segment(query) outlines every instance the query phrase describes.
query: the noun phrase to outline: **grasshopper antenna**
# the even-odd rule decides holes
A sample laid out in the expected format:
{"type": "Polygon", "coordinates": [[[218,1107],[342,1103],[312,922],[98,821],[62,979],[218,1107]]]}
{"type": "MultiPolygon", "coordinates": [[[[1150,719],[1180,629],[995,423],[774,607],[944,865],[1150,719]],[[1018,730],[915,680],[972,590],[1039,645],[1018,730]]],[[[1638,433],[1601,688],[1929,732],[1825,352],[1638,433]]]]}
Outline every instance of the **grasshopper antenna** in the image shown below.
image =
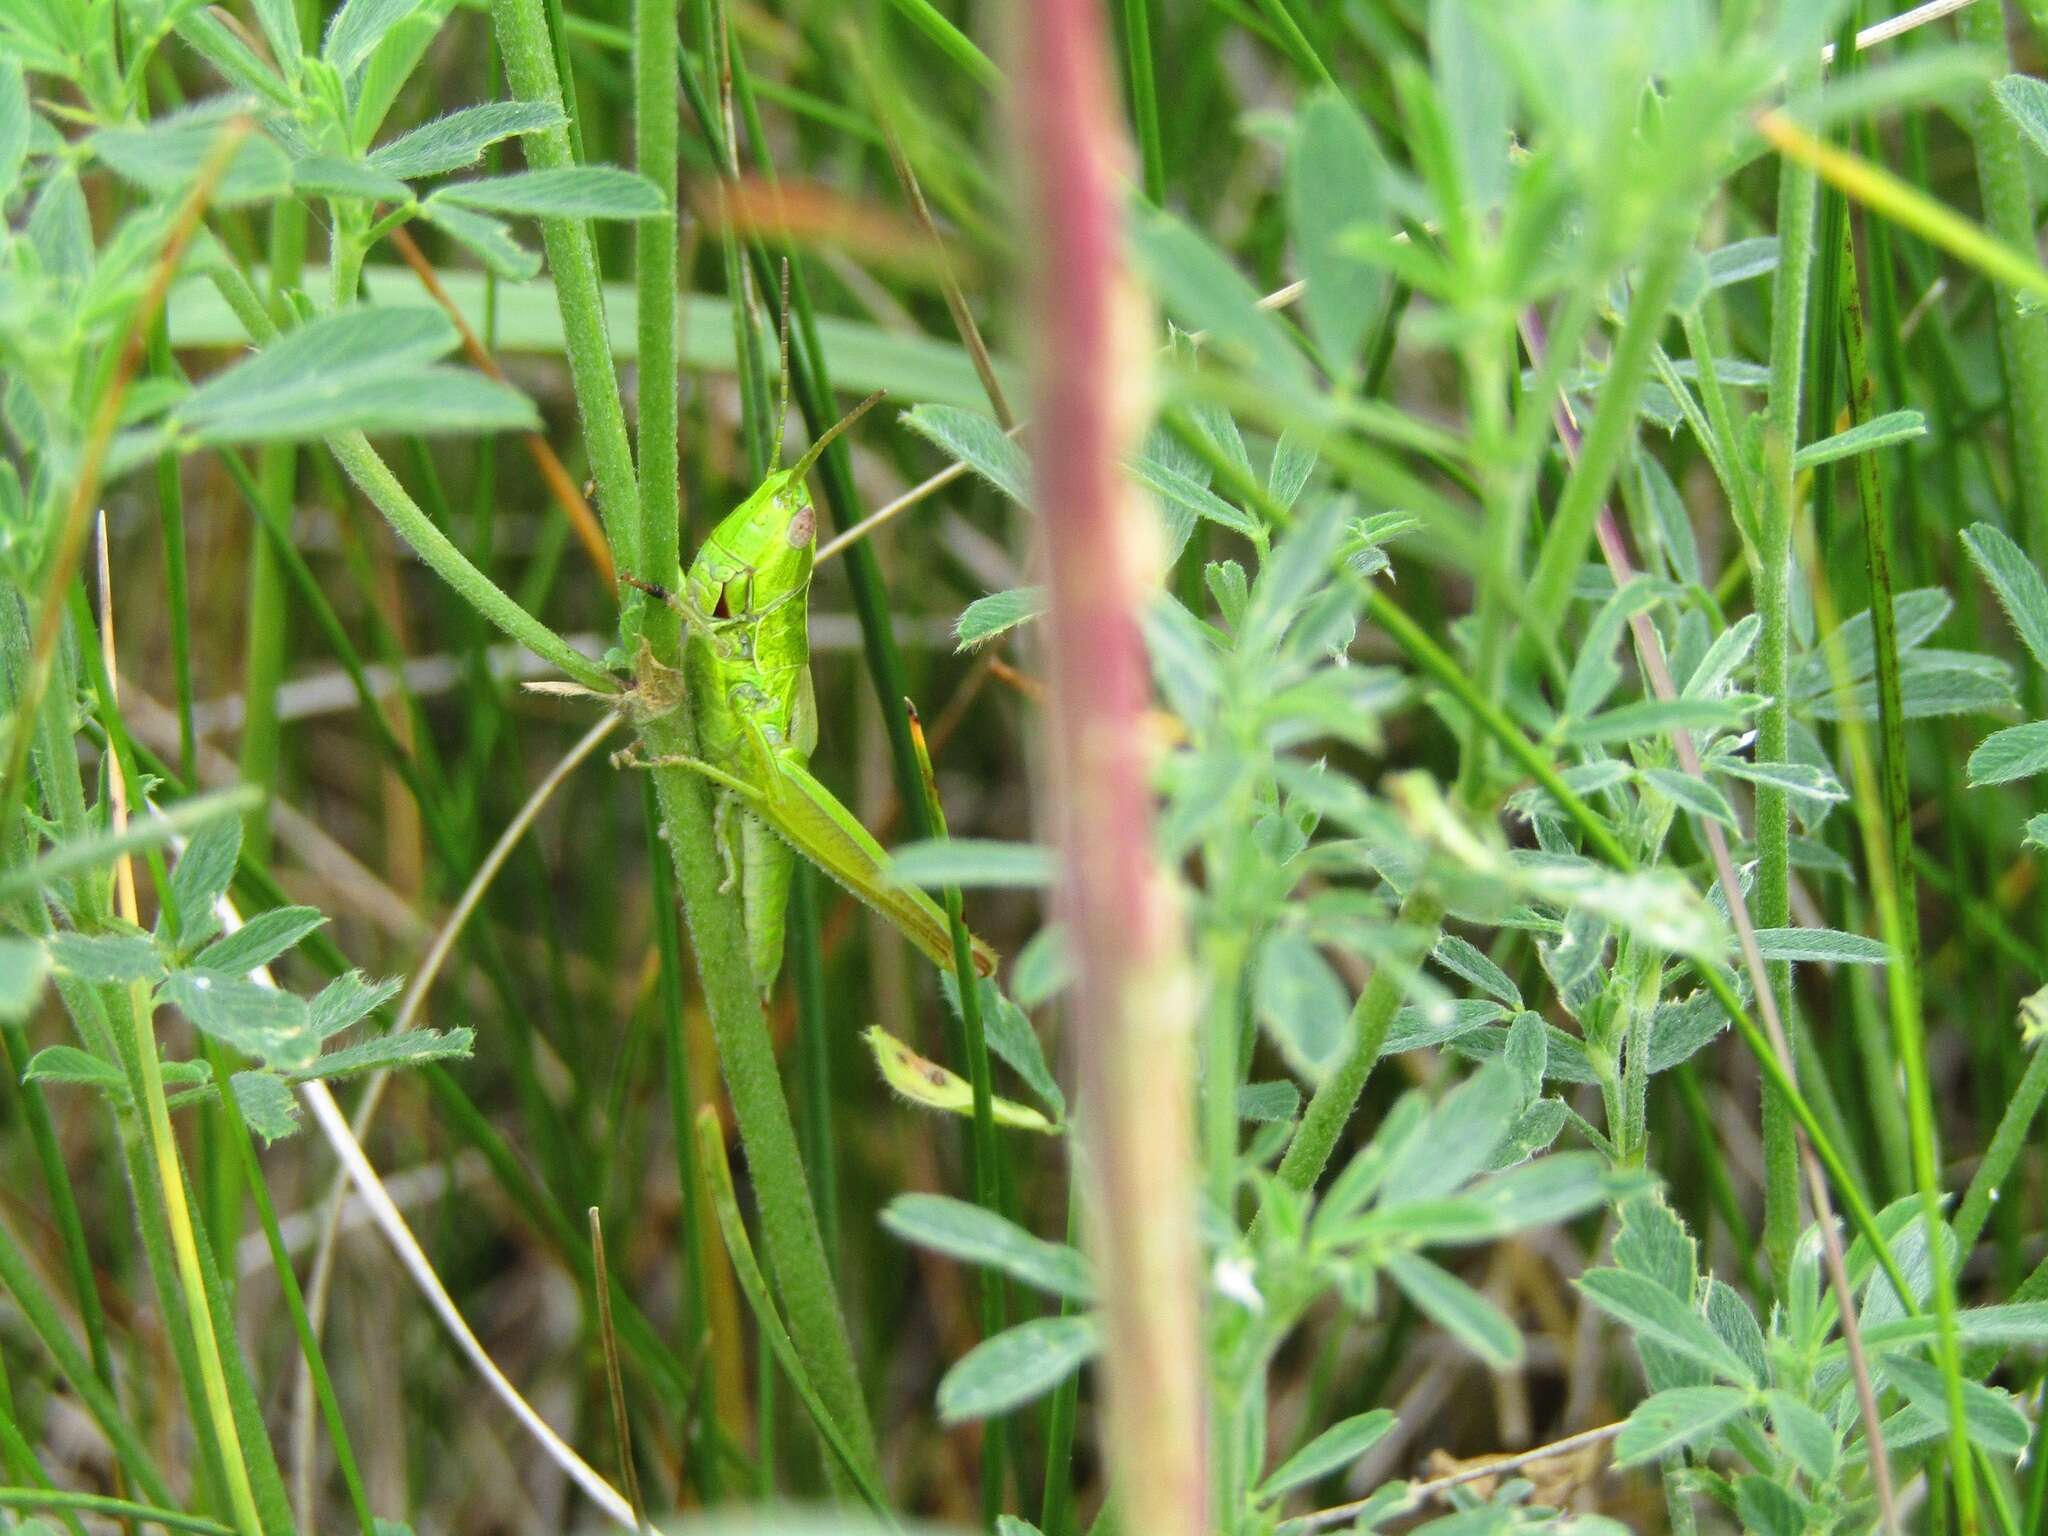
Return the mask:
{"type": "Polygon", "coordinates": [[[886,390],[877,390],[824,432],[807,450],[790,472],[793,482],[801,483],[834,440],[853,425],[872,408],[886,398],[886,390]]]}
{"type": "Polygon", "coordinates": [[[784,434],[789,408],[791,371],[790,352],[790,314],[791,268],[786,257],[781,264],[781,280],[779,334],[780,371],[773,453],[771,459],[771,469],[780,465],[784,434]]]}

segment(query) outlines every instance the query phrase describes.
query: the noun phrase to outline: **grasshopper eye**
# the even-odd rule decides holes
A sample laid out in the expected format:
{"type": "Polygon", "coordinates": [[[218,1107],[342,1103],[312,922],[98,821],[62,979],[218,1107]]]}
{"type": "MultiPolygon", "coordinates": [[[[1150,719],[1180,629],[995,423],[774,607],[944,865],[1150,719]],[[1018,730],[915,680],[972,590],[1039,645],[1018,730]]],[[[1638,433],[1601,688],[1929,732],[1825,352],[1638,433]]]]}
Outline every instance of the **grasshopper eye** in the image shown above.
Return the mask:
{"type": "Polygon", "coordinates": [[[807,505],[798,510],[791,520],[786,535],[790,547],[800,549],[812,543],[815,536],[816,517],[814,509],[807,505]]]}

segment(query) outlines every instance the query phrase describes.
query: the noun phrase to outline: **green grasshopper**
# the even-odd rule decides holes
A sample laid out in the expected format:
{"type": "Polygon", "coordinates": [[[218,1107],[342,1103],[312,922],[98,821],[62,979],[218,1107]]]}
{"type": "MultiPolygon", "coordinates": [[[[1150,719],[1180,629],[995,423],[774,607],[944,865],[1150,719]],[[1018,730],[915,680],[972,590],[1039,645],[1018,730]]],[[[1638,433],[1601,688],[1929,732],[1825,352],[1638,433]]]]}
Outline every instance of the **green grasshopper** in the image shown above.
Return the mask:
{"type": "MultiPolygon", "coordinates": [[[[793,467],[773,469],[759,487],[712,531],[690,563],[681,593],[635,582],[682,614],[685,625],[683,678],[702,754],[629,759],[641,767],[682,766],[700,773],[720,789],[715,820],[729,888],[738,881],[754,979],[765,998],[779,974],[795,855],[800,853],[856,897],[891,921],[938,966],[955,968],[947,914],[923,891],[891,883],[886,852],[856,818],[807,768],[817,737],[817,714],[809,663],[808,604],[818,523],[806,479],[829,444],[883,397],[877,392],[819,437],[793,467]]],[[[977,938],[973,943],[974,969],[992,976],[998,957],[977,938]]],[[[781,434],[778,428],[772,462],[781,463],[781,434]]]]}

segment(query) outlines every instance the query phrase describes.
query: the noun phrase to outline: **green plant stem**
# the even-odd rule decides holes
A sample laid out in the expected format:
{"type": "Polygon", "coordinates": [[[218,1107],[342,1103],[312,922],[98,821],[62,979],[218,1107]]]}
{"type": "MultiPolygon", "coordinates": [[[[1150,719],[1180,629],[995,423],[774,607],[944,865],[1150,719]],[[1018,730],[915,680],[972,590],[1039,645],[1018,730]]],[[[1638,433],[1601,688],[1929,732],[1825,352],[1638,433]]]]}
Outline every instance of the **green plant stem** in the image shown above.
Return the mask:
{"type": "Polygon", "coordinates": [[[1668,318],[1668,307],[1690,249],[1689,233],[1682,231],[1665,236],[1645,260],[1631,297],[1627,319],[1615,344],[1578,462],[1561,497],[1529,583],[1528,608],[1531,624],[1542,634],[1556,631],[1599,515],[1624,456],[1636,439],[1639,400],[1651,370],[1658,339],[1668,318]]]}
{"type": "MultiPolygon", "coordinates": [[[[1080,1372],[1070,1374],[1053,1392],[1046,1411],[1046,1465],[1039,1524],[1043,1536],[1072,1536],[1074,1525],[1073,1488],[1073,1450],[1077,1418],[1080,1372]]],[[[1083,1237],[1083,1216],[1079,1181],[1069,1181],[1065,1239],[1071,1245],[1077,1245],[1083,1237]]],[[[1081,1306],[1070,1298],[1064,1298],[1059,1314],[1072,1317],[1081,1306]]]]}
{"type": "MultiPolygon", "coordinates": [[[[1380,1056],[1403,995],[1401,979],[1386,965],[1377,968],[1356,1002],[1352,1015],[1352,1046],[1348,1055],[1315,1089],[1275,1175],[1282,1186],[1303,1194],[1313,1188],[1323,1173],[1380,1056]]],[[[1404,899],[1396,922],[1399,927],[1417,932],[1432,946],[1445,909],[1435,896],[1418,887],[1404,899]]]]}
{"type": "MultiPolygon", "coordinates": [[[[638,169],[663,193],[671,208],[665,217],[641,220],[636,227],[636,283],[639,346],[638,449],[640,457],[638,562],[627,567],[647,580],[672,588],[679,575],[680,505],[676,355],[677,227],[674,199],[678,176],[678,0],[634,0],[635,123],[638,169]]],[[[674,624],[671,612],[659,623],[674,624]]]]}
{"type": "MultiPolygon", "coordinates": [[[[631,446],[607,332],[596,250],[588,223],[578,218],[541,219],[543,238],[561,312],[568,358],[599,501],[599,510],[617,567],[628,572],[641,570],[640,541],[634,517],[641,512],[631,446]]],[[[491,0],[495,29],[508,80],[517,98],[564,108],[563,89],[541,0],[491,0]]],[[[527,162],[536,169],[563,169],[576,163],[568,129],[560,126],[525,137],[527,162]]],[[[670,111],[667,130],[657,124],[648,130],[673,142],[674,112],[670,111]]],[[[626,606],[630,614],[644,606],[629,595],[626,606]]],[[[672,180],[663,190],[672,194],[672,180]]]]}
{"type": "Polygon", "coordinates": [[[608,695],[616,692],[616,681],[602,668],[580,654],[517,603],[470,562],[417,505],[361,433],[330,438],[328,448],[348,476],[428,566],[489,621],[569,677],[591,690],[608,695]]]}
{"type": "Polygon", "coordinates": [[[822,961],[817,873],[807,861],[799,860],[793,877],[788,926],[788,958],[796,1000],[798,1073],[802,1112],[799,1123],[805,1166],[816,1205],[821,1235],[828,1256],[837,1256],[840,1233],[837,1159],[834,1145],[832,1043],[822,961]]]}
{"type": "MultiPolygon", "coordinates": [[[[682,1329],[686,1350],[709,1353],[711,1338],[701,1203],[703,1189],[694,1128],[695,1096],[691,1078],[674,868],[662,845],[663,833],[657,794],[650,779],[643,789],[656,919],[656,945],[661,967],[658,1000],[662,1016],[670,1113],[680,1195],[685,1289],[681,1304],[682,1329]]],[[[714,1505],[723,1494],[723,1474],[716,1448],[717,1436],[708,1371],[703,1381],[689,1387],[685,1399],[685,1418],[694,1421],[695,1432],[687,1443],[690,1471],[699,1499],[714,1505]]]]}
{"type": "MultiPolygon", "coordinates": [[[[969,1162],[976,1203],[996,1215],[1006,1215],[999,1144],[994,1121],[991,1067],[982,1012],[982,986],[973,961],[972,938],[965,922],[962,892],[957,885],[947,885],[942,893],[950,933],[959,1006],[958,1015],[961,1051],[971,1091],[969,1162]]],[[[1015,1462],[1013,1424],[1007,1418],[991,1425],[984,1438],[981,1476],[983,1523],[993,1527],[1001,1510],[1006,1467],[1015,1462]]],[[[939,839],[949,835],[921,723],[906,699],[928,820],[939,839]]],[[[984,1339],[995,1337],[1007,1327],[1007,1282],[999,1270],[987,1267],[980,1277],[981,1326],[984,1339]]]]}
{"type": "MultiPolygon", "coordinates": [[[[1808,294],[1814,257],[1815,175],[1797,160],[1786,156],[1781,165],[1776,216],[1780,253],[1772,290],[1769,406],[1764,439],[1764,490],[1761,500],[1755,587],[1761,630],[1757,651],[1757,689],[1768,698],[1761,717],[1756,755],[1758,762],[1785,762],[1789,754],[1789,582],[1795,491],[1792,457],[1798,445],[1808,294]]],[[[1787,1107],[1774,1088],[1766,1086],[1763,1102],[1763,1137],[1766,1161],[1764,1243],[1777,1287],[1787,1282],[1799,1228],[1799,1178],[1796,1140],[1787,1107]]],[[[1758,859],[1754,904],[1759,927],[1783,927],[1790,921],[1789,806],[1783,789],[1759,784],[1755,794],[1755,837],[1758,859]]],[[[1791,1018],[1790,963],[1773,962],[1766,972],[1781,1018],[1791,1018]]]]}
{"type": "Polygon", "coordinates": [[[871,1452],[865,1453],[846,1438],[844,1421],[824,1402],[787,1330],[776,1313],[769,1290],[749,1242],[726,1161],[723,1137],[716,1112],[708,1108],[698,1117],[699,1152],[709,1176],[713,1206],[739,1283],[774,1359],[796,1389],[843,1473],[873,1514],[890,1530],[898,1528],[880,1492],[871,1452]]]}
{"type": "MultiPolygon", "coordinates": [[[[1917,997],[1921,958],[1913,859],[1912,817],[1894,593],[1891,521],[1884,499],[1878,454],[1861,454],[1854,461],[1869,584],[1869,608],[1874,642],[1883,793],[1892,886],[1904,949],[1891,960],[1894,979],[1906,968],[1917,997]]],[[[1841,338],[1846,363],[1851,429],[1866,423],[1875,415],[1876,381],[1869,364],[1853,233],[1844,219],[1839,243],[1841,338]]]]}
{"type": "Polygon", "coordinates": [[[1239,914],[1230,914],[1202,939],[1201,950],[1208,991],[1202,1011],[1200,1058],[1202,1105],[1200,1123],[1206,1191],[1217,1210],[1235,1214],[1240,1122],[1238,1103],[1239,1084],[1245,1073],[1239,1050],[1247,967],[1251,950],[1252,933],[1235,921],[1239,914]]]}
{"type": "MultiPolygon", "coordinates": [[[[2006,295],[1995,306],[1995,323],[2003,362],[2012,432],[2016,507],[2023,509],[2027,546],[2037,564],[2048,564],[2048,333],[2035,316],[2024,313],[2006,295]]],[[[2035,204],[2020,128],[1996,99],[1990,78],[1972,86],[1964,122],[1974,144],[1978,184],[1986,223],[1997,238],[2013,249],[2032,252],[2038,243],[2035,204]]],[[[1968,46],[1990,53],[2012,67],[2002,5],[1971,5],[1957,16],[1958,37],[1968,46]]]]}
{"type": "Polygon", "coordinates": [[[1963,1198],[1954,1223],[1959,1263],[1971,1254],[2005,1182],[2027,1144],[2028,1132],[2048,1090],[2048,1051],[2036,1046],[2030,1053],[2020,1081],[2011,1096],[1963,1198]]]}
{"type": "Polygon", "coordinates": [[[1128,66],[1131,114],[1140,151],[1144,197],[1155,206],[1164,207],[1166,197],[1166,172],[1161,139],[1155,63],[1151,37],[1150,0],[1122,0],[1121,13],[1128,66]]]}
{"type": "Polygon", "coordinates": [[[0,1507],[30,1511],[70,1511],[92,1513],[115,1519],[158,1524],[168,1530],[195,1532],[203,1536],[232,1536],[231,1528],[210,1520],[166,1507],[168,1500],[148,1504],[96,1494],[69,1490],[22,1488],[0,1488],[0,1507]]]}
{"type": "MultiPolygon", "coordinates": [[[[872,1432],[775,1058],[773,1045],[750,972],[744,930],[735,894],[720,891],[724,878],[712,827],[710,797],[703,780],[687,768],[656,768],[654,777],[708,1012],[760,1208],[763,1235],[796,1350],[811,1381],[862,1474],[873,1480],[879,1470],[872,1432]]],[[[651,757],[695,755],[694,733],[685,719],[672,714],[645,722],[641,731],[651,757]]]]}
{"type": "Polygon", "coordinates": [[[228,1496],[237,1528],[246,1536],[260,1536],[265,1527],[258,1514],[226,1378],[220,1343],[200,1261],[190,1206],[165,1100],[148,988],[138,983],[130,992],[132,1032],[143,1085],[141,1108],[150,1149],[155,1162],[160,1194],[195,1345],[205,1400],[220,1449],[228,1496]]]}

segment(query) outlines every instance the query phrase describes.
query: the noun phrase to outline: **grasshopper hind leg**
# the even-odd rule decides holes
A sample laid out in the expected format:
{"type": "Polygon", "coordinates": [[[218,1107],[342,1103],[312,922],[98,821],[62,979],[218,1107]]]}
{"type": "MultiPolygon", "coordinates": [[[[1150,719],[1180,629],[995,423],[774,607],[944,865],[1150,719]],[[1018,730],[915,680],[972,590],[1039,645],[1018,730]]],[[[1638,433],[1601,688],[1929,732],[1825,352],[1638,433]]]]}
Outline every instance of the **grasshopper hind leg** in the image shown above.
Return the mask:
{"type": "Polygon", "coordinates": [[[772,992],[782,967],[788,906],[797,857],[791,847],[754,814],[735,806],[743,864],[742,899],[751,970],[764,1001],[772,992]]]}

